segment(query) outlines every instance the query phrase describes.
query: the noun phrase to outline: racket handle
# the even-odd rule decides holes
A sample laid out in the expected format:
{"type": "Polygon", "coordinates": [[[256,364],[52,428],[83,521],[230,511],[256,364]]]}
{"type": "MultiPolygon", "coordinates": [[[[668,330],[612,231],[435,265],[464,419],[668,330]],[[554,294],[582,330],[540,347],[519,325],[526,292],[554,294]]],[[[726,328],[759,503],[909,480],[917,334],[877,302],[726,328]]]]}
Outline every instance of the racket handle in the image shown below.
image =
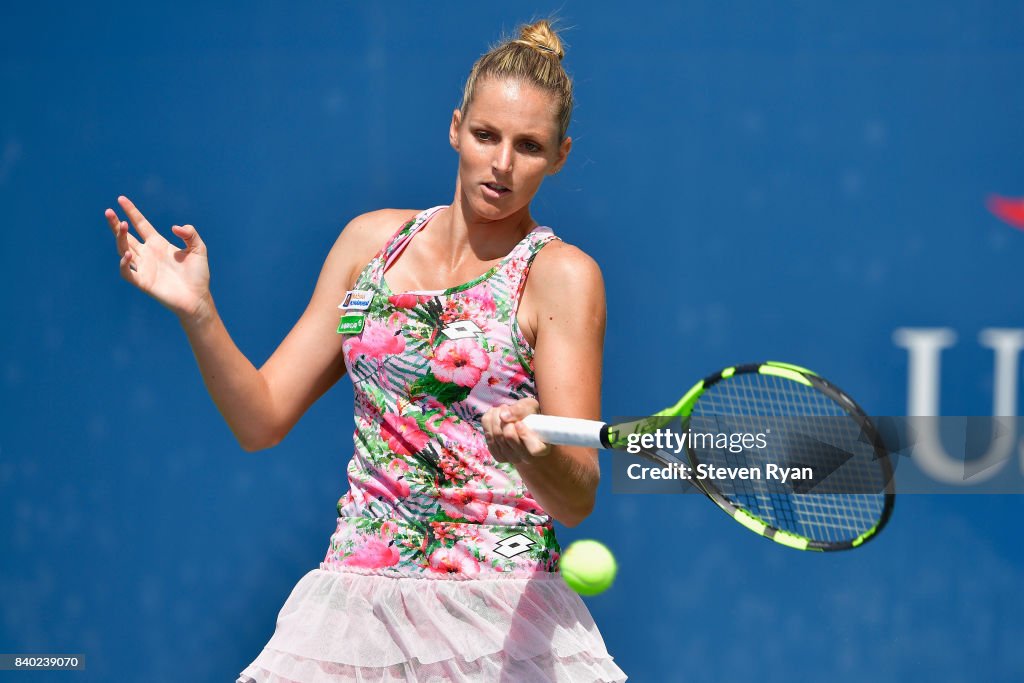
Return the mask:
{"type": "Polygon", "coordinates": [[[595,448],[605,448],[602,438],[602,431],[607,427],[606,423],[599,421],[535,414],[524,417],[523,423],[532,430],[544,441],[549,444],[574,445],[595,448]]]}

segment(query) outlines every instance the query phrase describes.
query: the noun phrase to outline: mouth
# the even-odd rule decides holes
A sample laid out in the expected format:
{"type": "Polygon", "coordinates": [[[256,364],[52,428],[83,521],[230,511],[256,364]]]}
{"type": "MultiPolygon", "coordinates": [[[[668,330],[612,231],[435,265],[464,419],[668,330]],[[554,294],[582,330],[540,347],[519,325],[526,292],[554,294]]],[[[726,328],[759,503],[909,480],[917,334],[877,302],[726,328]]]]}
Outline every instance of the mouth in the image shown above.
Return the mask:
{"type": "Polygon", "coordinates": [[[483,183],[483,187],[485,188],[485,194],[494,197],[500,197],[512,191],[501,184],[492,182],[487,183],[483,183]]]}

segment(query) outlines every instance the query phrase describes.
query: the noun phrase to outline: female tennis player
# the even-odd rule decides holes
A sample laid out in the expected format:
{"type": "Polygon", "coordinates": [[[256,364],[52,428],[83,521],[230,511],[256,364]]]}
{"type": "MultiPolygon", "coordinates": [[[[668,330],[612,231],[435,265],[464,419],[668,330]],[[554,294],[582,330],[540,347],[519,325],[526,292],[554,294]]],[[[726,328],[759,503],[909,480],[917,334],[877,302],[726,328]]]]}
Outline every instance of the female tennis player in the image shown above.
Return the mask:
{"type": "Polygon", "coordinates": [[[545,177],[561,170],[573,145],[567,134],[573,100],[571,82],[561,64],[563,45],[547,21],[538,21],[478,59],[468,77],[461,106],[453,112],[448,138],[459,159],[453,202],[421,211],[385,209],[358,216],[347,225],[329,252],[307,309],[267,362],[257,370],[233,343],[213,304],[205,244],[192,224],[170,228],[186,245],[180,249],[167,242],[125,196],[117,200],[140,237],[109,208],[105,215],[116,236],[122,277],[175,312],[184,328],[212,399],[247,452],[279,444],[308,408],[347,372],[355,395],[355,453],[348,468],[349,490],[338,503],[337,527],[322,563],[299,580],[278,615],[275,634],[238,681],[622,681],[626,677],[611,658],[586,607],[558,576],[559,550],[551,520],[575,526],[592,511],[600,472],[593,449],[546,445],[519,421],[536,411],[597,420],[605,317],[603,282],[595,261],[535,222],[529,205],[545,177]]]}

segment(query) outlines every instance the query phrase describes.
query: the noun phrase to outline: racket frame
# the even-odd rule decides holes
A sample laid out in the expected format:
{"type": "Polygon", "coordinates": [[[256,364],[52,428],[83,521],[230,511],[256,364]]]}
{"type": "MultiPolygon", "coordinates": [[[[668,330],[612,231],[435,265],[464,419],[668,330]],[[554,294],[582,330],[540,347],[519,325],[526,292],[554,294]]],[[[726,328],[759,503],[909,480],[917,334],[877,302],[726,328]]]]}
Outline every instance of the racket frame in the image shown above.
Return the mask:
{"type": "MultiPolygon", "coordinates": [[[[612,425],[604,422],[535,415],[526,418],[526,424],[548,442],[624,451],[632,434],[650,433],[677,420],[687,424],[694,406],[704,392],[722,380],[741,374],[756,373],[776,376],[812,387],[834,401],[856,422],[873,449],[884,481],[883,507],[876,524],[856,537],[839,541],[822,541],[779,529],[745,508],[734,503],[711,482],[699,479],[687,480],[736,521],[749,530],[784,546],[800,550],[822,552],[854,549],[875,538],[886,525],[891,517],[895,502],[894,473],[889,453],[875,425],[855,401],[838,387],[811,370],[775,360],[727,367],[702,379],[687,391],[677,403],[652,416],[612,425]]],[[[673,465],[663,455],[653,451],[642,450],[632,454],[661,465],[673,465]]],[[[695,469],[698,461],[688,443],[686,455],[695,469]]],[[[793,493],[792,495],[847,495],[824,493],[793,493]]]]}
{"type": "MultiPolygon", "coordinates": [[[[857,422],[862,434],[872,446],[885,485],[882,511],[875,525],[854,538],[841,541],[822,541],[779,529],[748,510],[734,503],[710,481],[698,479],[690,480],[706,495],[737,522],[751,531],[782,545],[801,550],[823,552],[853,549],[876,537],[889,521],[895,504],[894,475],[890,455],[876,427],[867,415],[847,393],[813,371],[792,364],[772,361],[730,367],[709,376],[699,382],[670,410],[678,408],[680,412],[674,416],[687,421],[700,395],[722,380],[739,374],[754,373],[772,375],[811,386],[836,402],[857,422]]],[[[688,445],[687,453],[694,468],[699,462],[688,445]]],[[[790,495],[843,495],[847,494],[813,493],[797,494],[790,495]]]]}

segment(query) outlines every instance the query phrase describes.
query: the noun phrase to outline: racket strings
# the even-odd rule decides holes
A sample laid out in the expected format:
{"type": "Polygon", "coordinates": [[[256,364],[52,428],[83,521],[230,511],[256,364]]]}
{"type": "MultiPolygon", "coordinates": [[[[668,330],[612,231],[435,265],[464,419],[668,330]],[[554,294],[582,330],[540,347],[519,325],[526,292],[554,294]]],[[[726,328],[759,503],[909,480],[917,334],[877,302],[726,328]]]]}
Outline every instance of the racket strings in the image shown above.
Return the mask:
{"type": "Polygon", "coordinates": [[[815,540],[834,543],[852,540],[870,529],[879,521],[884,505],[885,471],[880,464],[872,441],[864,435],[861,423],[833,398],[813,387],[785,378],[757,373],[744,373],[724,379],[709,387],[694,405],[689,424],[690,432],[735,435],[763,435],[764,447],[722,447],[721,441],[709,447],[708,440],[692,442],[690,451],[695,461],[719,468],[747,468],[761,477],[746,479],[731,475],[710,482],[734,506],[743,508],[772,527],[815,540]],[[776,465],[776,478],[769,478],[769,465],[776,465]]]}

